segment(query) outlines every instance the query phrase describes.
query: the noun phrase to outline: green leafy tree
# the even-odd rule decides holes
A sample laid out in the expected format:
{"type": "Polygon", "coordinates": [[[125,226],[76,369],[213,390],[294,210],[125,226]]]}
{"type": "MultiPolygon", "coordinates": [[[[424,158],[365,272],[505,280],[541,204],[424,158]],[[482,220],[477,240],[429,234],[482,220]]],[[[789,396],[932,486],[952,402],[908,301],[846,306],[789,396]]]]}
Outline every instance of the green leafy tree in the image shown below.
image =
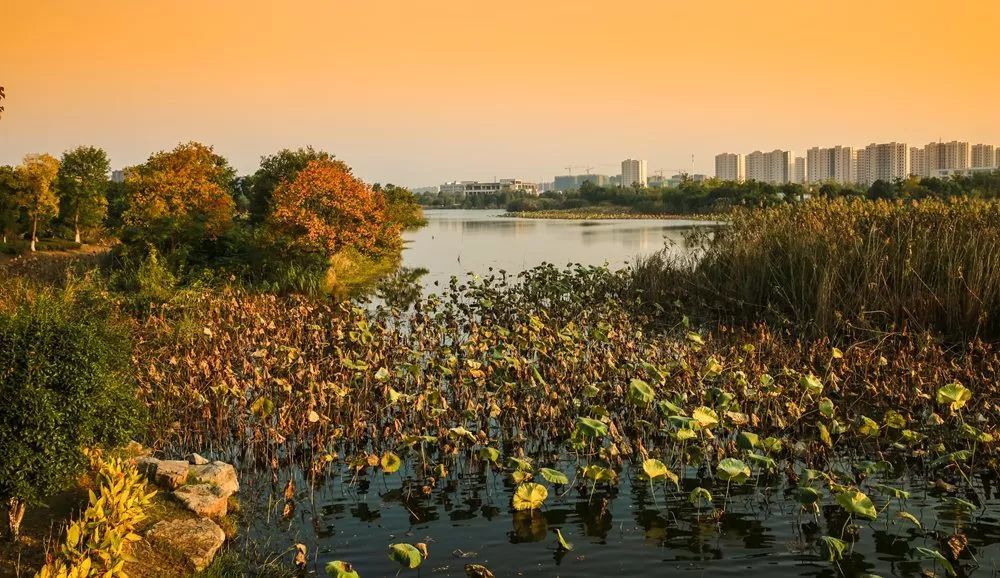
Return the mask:
{"type": "Polygon", "coordinates": [[[74,231],[74,239],[76,243],[81,243],[81,227],[91,227],[101,224],[107,211],[107,191],[109,183],[110,162],[104,150],[90,146],[82,146],[64,153],[59,169],[58,180],[60,203],[60,214],[63,220],[72,224],[74,231]]]}
{"type": "Polygon", "coordinates": [[[9,236],[13,235],[19,218],[18,195],[19,184],[16,168],[9,166],[0,166],[0,235],[3,243],[7,243],[9,236]]]}
{"type": "Polygon", "coordinates": [[[8,524],[16,539],[26,506],[38,503],[69,486],[86,466],[84,448],[111,447],[125,442],[138,426],[142,413],[130,375],[130,349],[125,331],[116,328],[106,315],[81,314],[82,308],[64,293],[41,290],[11,309],[0,311],[0,396],[4,401],[0,406],[0,498],[8,505],[8,524]]]}
{"type": "Polygon", "coordinates": [[[426,224],[421,207],[417,199],[409,189],[389,184],[382,186],[378,184],[373,186],[373,190],[380,193],[385,197],[386,205],[386,215],[389,221],[398,224],[404,229],[416,229],[426,224]]]}
{"type": "Polygon", "coordinates": [[[273,198],[274,192],[282,182],[291,182],[312,161],[329,161],[337,163],[344,169],[349,170],[346,164],[339,161],[334,161],[334,155],[323,151],[318,151],[311,147],[295,149],[284,149],[275,154],[261,158],[260,167],[252,177],[248,189],[248,197],[250,218],[253,223],[263,223],[271,213],[273,209],[273,198]]]}
{"type": "Polygon", "coordinates": [[[22,185],[19,189],[18,204],[26,212],[31,225],[31,251],[36,251],[38,225],[47,221],[56,215],[58,211],[58,199],[54,187],[59,167],[59,160],[47,154],[30,154],[25,157],[23,162],[17,169],[19,179],[22,185]]]}

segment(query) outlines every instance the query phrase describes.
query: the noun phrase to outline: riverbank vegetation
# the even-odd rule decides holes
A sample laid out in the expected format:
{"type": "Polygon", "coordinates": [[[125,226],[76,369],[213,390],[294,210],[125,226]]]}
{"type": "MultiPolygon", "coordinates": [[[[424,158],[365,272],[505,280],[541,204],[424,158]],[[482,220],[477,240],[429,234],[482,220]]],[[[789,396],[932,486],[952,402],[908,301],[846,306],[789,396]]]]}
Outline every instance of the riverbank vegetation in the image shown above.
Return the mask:
{"type": "Polygon", "coordinates": [[[796,203],[808,198],[853,198],[875,200],[908,200],[962,198],[997,198],[1000,194],[1000,171],[987,171],[966,175],[958,175],[947,178],[912,178],[891,182],[877,181],[868,187],[830,183],[806,186],[793,183],[777,185],[753,181],[739,183],[709,179],[701,181],[685,180],[675,187],[631,187],[599,186],[586,181],[577,191],[547,192],[537,196],[522,196],[511,199],[503,205],[508,211],[522,217],[537,213],[545,214],[552,218],[573,218],[566,215],[598,211],[621,218],[643,218],[648,215],[662,216],[725,213],[736,208],[761,208],[796,203]]]}
{"type": "MultiPolygon", "coordinates": [[[[975,569],[991,539],[973,531],[978,513],[986,511],[998,472],[998,280],[998,201],[966,199],[882,200],[843,198],[735,211],[727,228],[693,234],[694,260],[670,259],[665,253],[618,272],[599,267],[543,265],[516,275],[495,271],[453,281],[432,295],[407,287],[405,274],[380,287],[379,299],[336,299],[307,292],[265,292],[238,282],[182,286],[171,280],[180,270],[149,264],[133,287],[107,275],[73,273],[55,288],[9,276],[0,293],[0,326],[14,328],[9,364],[16,367],[46,336],[30,307],[37,294],[62,299],[126,332],[129,345],[112,340],[131,355],[129,382],[146,414],[139,437],[162,452],[179,455],[203,447],[239,463],[242,477],[261,481],[259,498],[242,503],[250,519],[321,525],[309,497],[330,486],[351,494],[378,487],[384,508],[397,507],[432,534],[441,504],[471,502],[513,525],[512,541],[550,543],[557,553],[572,549],[572,528],[554,511],[570,504],[589,524],[610,528],[611,506],[622,494],[635,496],[643,522],[684,535],[720,536],[745,516],[778,509],[794,521],[794,542],[804,558],[845,576],[874,572],[881,562],[851,553],[857,544],[892,542],[891,560],[957,574],[975,569]],[[919,509],[910,503],[917,487],[924,493],[919,509]],[[144,291],[144,307],[135,307],[135,291],[144,291]]],[[[269,193],[260,226],[277,237],[280,250],[338,254],[344,241],[362,253],[390,243],[398,222],[341,235],[334,214],[361,223],[379,213],[378,199],[330,159],[313,159],[269,193]],[[323,189],[353,190],[351,199],[312,198],[323,189]]],[[[216,221],[206,218],[161,221],[153,202],[122,218],[159,251],[199,263],[216,221]],[[180,250],[176,238],[196,239],[180,250]],[[137,227],[137,214],[155,225],[137,227]]],[[[427,546],[393,543],[391,561],[328,559],[331,576],[352,568],[362,576],[392,573],[397,561],[415,569],[427,556],[427,546]]],[[[190,211],[220,207],[212,168],[196,179],[205,200],[190,211]]],[[[63,376],[88,361],[53,351],[48,375],[63,376]]],[[[19,431],[21,411],[4,415],[0,431],[19,431]]],[[[11,384],[23,381],[22,373],[8,373],[11,384]]]]}
{"type": "Polygon", "coordinates": [[[109,161],[103,150],[84,146],[66,152],[60,160],[50,155],[28,155],[18,167],[0,167],[0,228],[4,232],[0,252],[12,254],[42,250],[76,250],[84,240],[114,248],[108,263],[122,290],[136,291],[145,281],[138,277],[145,272],[157,273],[153,283],[191,284],[229,278],[269,291],[341,292],[354,285],[372,282],[398,261],[401,229],[422,226],[421,209],[409,190],[391,185],[369,186],[353,176],[349,167],[328,153],[310,148],[283,151],[263,158],[256,173],[242,177],[210,147],[192,142],[150,156],[146,162],[126,169],[117,183],[109,180],[109,161]]]}

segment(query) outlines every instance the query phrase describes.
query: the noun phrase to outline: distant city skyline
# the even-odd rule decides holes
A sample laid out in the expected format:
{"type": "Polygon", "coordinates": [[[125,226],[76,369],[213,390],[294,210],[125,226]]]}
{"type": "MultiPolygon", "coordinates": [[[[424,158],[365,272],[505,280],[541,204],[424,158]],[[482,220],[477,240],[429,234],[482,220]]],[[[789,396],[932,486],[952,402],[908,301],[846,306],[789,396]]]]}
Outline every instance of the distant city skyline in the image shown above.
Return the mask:
{"type": "Polygon", "coordinates": [[[27,152],[59,153],[82,144],[105,147],[115,169],[142,162],[152,153],[192,140],[214,146],[242,175],[254,171],[262,154],[309,145],[326,150],[348,163],[365,180],[419,187],[454,180],[487,180],[507,175],[544,183],[570,166],[596,166],[595,172],[616,174],[615,164],[625,157],[648,159],[648,174],[714,173],[714,155],[721,151],[792,150],[799,156],[821,143],[924,142],[956,140],[1000,144],[1000,115],[993,114],[1000,78],[993,74],[997,53],[981,47],[1000,18],[1000,2],[845,1],[833,9],[821,4],[779,0],[765,5],[724,0],[708,3],[627,0],[617,3],[512,0],[503,6],[452,0],[357,2],[303,1],[279,8],[262,0],[157,3],[126,0],[38,0],[5,5],[5,48],[0,53],[0,84],[6,88],[5,114],[0,123],[0,164],[17,164],[27,152]],[[902,46],[925,46],[928,38],[935,44],[918,58],[889,58],[902,46]],[[864,47],[865,58],[852,57],[851,47],[864,47]],[[781,61],[781,66],[750,65],[781,61]]]}

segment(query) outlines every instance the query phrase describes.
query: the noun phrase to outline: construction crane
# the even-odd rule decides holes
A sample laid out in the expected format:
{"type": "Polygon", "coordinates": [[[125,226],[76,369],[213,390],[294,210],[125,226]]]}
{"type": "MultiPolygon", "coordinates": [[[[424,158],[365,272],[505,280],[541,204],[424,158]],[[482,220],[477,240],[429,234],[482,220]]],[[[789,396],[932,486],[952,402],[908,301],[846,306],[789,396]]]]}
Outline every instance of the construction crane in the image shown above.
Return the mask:
{"type": "Polygon", "coordinates": [[[564,167],[568,175],[572,175],[574,169],[581,169],[585,170],[588,175],[596,167],[592,166],[574,165],[564,167]]]}

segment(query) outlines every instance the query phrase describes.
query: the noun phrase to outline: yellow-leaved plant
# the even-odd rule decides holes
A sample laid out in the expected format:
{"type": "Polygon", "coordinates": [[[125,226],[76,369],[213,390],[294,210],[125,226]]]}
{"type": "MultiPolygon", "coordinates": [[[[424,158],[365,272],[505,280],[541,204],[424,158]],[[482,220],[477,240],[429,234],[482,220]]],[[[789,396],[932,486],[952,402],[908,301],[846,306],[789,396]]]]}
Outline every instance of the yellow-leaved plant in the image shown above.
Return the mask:
{"type": "Polygon", "coordinates": [[[67,528],[65,541],[53,560],[49,562],[37,573],[35,578],[87,578],[93,576],[108,578],[126,578],[125,563],[130,560],[127,546],[142,539],[135,531],[139,523],[146,518],[145,511],[157,491],[147,491],[146,484],[135,465],[125,460],[114,458],[102,459],[99,453],[92,453],[91,460],[97,472],[97,492],[90,490],[88,505],[81,518],[71,522],[67,528]]]}

